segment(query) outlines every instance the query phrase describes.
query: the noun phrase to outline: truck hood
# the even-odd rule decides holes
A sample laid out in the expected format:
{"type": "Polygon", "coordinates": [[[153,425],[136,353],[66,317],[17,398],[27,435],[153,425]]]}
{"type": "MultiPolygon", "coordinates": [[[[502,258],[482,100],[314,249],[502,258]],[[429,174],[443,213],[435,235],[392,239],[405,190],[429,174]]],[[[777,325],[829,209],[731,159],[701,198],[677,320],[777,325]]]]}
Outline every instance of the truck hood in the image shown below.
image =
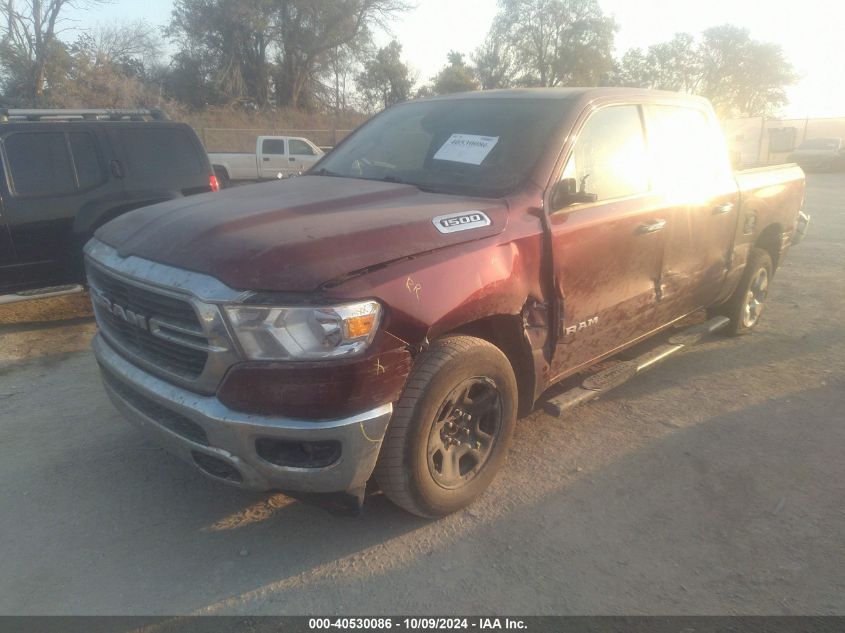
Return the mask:
{"type": "Polygon", "coordinates": [[[134,256],[213,276],[236,290],[309,292],[330,281],[379,265],[425,252],[499,234],[507,224],[507,206],[503,200],[482,199],[423,192],[411,185],[324,176],[305,176],[288,180],[228,189],[220,192],[183,198],[135,210],[101,227],[95,237],[116,249],[120,257],[134,256]],[[490,218],[490,225],[442,234],[431,221],[439,215],[480,210],[490,218]]]}

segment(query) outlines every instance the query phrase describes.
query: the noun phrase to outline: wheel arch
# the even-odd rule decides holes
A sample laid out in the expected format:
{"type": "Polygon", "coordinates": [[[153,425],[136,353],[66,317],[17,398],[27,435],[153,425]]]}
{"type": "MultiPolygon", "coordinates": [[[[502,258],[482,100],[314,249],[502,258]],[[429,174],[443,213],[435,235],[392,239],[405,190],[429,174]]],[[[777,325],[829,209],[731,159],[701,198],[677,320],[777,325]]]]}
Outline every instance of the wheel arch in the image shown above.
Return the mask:
{"type": "Polygon", "coordinates": [[[783,235],[784,230],[780,223],[774,223],[765,227],[756,239],[753,245],[754,248],[759,248],[768,252],[772,260],[773,268],[773,274],[778,267],[782,251],[783,235]]]}
{"type": "Polygon", "coordinates": [[[505,354],[513,369],[518,389],[518,417],[526,416],[533,408],[535,400],[536,379],[532,353],[523,325],[522,318],[518,315],[499,314],[485,317],[463,324],[441,335],[458,334],[476,337],[492,344],[505,354]]]}

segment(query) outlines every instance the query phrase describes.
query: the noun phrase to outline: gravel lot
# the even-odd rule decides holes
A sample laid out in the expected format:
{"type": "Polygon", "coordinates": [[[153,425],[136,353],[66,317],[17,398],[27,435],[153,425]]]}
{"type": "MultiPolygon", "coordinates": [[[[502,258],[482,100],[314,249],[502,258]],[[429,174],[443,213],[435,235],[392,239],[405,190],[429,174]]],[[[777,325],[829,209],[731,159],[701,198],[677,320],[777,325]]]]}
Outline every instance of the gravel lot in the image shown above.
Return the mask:
{"type": "Polygon", "coordinates": [[[362,518],[339,517],[283,496],[240,492],[208,480],[152,444],[120,418],[103,393],[88,343],[94,330],[85,301],[79,297],[21,306],[0,306],[0,614],[372,614],[376,613],[597,614],[845,614],[845,212],[845,175],[810,174],[806,208],[814,215],[809,238],[791,253],[775,279],[767,312],[754,335],[738,339],[714,338],[559,421],[536,411],[519,425],[506,469],[483,499],[466,512],[432,523],[402,513],[379,496],[371,497],[362,518]]]}

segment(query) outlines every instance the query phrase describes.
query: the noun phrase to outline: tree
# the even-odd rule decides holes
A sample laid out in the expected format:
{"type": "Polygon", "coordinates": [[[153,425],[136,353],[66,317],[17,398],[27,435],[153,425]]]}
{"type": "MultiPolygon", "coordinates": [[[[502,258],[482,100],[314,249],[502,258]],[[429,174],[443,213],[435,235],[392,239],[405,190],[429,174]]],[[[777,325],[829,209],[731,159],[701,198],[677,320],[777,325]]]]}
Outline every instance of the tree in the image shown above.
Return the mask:
{"type": "Polygon", "coordinates": [[[752,116],[769,114],[786,103],[785,87],[797,79],[790,63],[785,59],[779,46],[753,40],[747,30],[729,24],[705,30],[699,42],[692,34],[678,33],[670,41],[651,45],[645,53],[640,49],[632,49],[626,52],[616,66],[611,82],[618,85],[670,90],[703,95],[710,99],[718,113],[723,116],[752,116]]]}
{"type": "Polygon", "coordinates": [[[792,65],[786,60],[780,45],[758,41],[751,38],[748,30],[730,25],[724,25],[705,30],[700,47],[702,73],[700,93],[710,99],[717,111],[724,116],[754,116],[770,114],[788,102],[784,88],[798,80],[792,65]]]}
{"type": "Polygon", "coordinates": [[[686,33],[678,33],[669,41],[650,46],[646,53],[637,48],[628,50],[617,65],[614,73],[613,84],[694,93],[700,88],[702,71],[700,55],[693,36],[686,33]]]}
{"type": "Polygon", "coordinates": [[[513,84],[515,76],[515,64],[513,51],[506,40],[499,31],[502,25],[494,23],[484,42],[472,55],[474,73],[483,90],[507,88],[513,84]]]}
{"type": "Polygon", "coordinates": [[[509,55],[501,58],[503,68],[512,63],[516,83],[529,86],[596,85],[613,69],[612,48],[617,27],[613,19],[604,15],[596,0],[499,0],[499,7],[488,41],[493,38],[502,38],[509,55]]]}
{"type": "MultiPolygon", "coordinates": [[[[202,82],[212,84],[209,88],[199,90],[209,102],[217,104],[231,102],[251,103],[260,106],[268,104],[270,91],[270,70],[269,52],[274,14],[273,3],[269,0],[176,0],[166,34],[181,47],[174,58],[175,76],[192,83],[190,72],[197,73],[202,82]]],[[[176,86],[174,92],[184,94],[184,90],[176,86]]]]}
{"type": "Polygon", "coordinates": [[[401,59],[401,45],[394,39],[386,46],[378,50],[373,58],[364,63],[364,68],[357,78],[357,85],[367,108],[372,111],[378,108],[386,108],[392,105],[409,99],[413,83],[408,66],[401,59]]]}
{"type": "Polygon", "coordinates": [[[432,88],[435,94],[445,94],[461,92],[474,91],[479,89],[479,83],[475,77],[471,68],[465,63],[464,55],[456,51],[450,51],[448,55],[448,63],[437,75],[434,79],[432,88]]]}
{"type": "MultiPolygon", "coordinates": [[[[44,102],[45,92],[49,87],[47,80],[50,63],[63,53],[63,45],[58,38],[64,9],[73,4],[73,0],[29,0],[19,4],[12,0],[0,0],[0,69],[2,73],[5,93],[12,93],[23,102],[38,106],[44,102]]],[[[103,0],[89,0],[82,5],[97,4],[103,0]]]]}
{"type": "Polygon", "coordinates": [[[279,0],[276,18],[276,25],[280,50],[277,60],[276,90],[278,103],[295,107],[299,107],[317,78],[320,65],[330,51],[357,41],[373,26],[384,26],[390,18],[411,7],[402,0],[279,0]]]}
{"type": "Polygon", "coordinates": [[[159,88],[152,79],[150,72],[156,67],[160,51],[160,42],[154,29],[141,20],[135,23],[100,27],[92,33],[81,33],[72,44],[63,47],[61,56],[57,56],[48,68],[48,82],[51,88],[44,104],[53,107],[151,107],[159,105],[161,97],[159,88]]]}

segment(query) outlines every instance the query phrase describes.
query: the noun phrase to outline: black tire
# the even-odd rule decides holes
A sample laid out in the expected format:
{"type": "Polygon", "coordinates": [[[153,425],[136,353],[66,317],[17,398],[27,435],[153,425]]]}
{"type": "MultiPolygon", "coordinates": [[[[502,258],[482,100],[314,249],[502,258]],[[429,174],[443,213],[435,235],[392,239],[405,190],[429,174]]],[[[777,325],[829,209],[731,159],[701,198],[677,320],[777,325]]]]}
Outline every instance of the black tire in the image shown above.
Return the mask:
{"type": "Polygon", "coordinates": [[[218,182],[219,188],[222,189],[228,188],[231,186],[231,182],[227,172],[224,168],[220,167],[215,167],[214,172],[218,182]]]}
{"type": "Polygon", "coordinates": [[[726,316],[732,321],[725,331],[728,336],[736,336],[749,333],[759,322],[773,272],[773,265],[771,257],[767,251],[759,248],[752,248],[749,254],[748,261],[739,284],[736,290],[726,303],[710,311],[711,314],[726,316]],[[752,308],[752,301],[756,303],[756,308],[752,308]],[[761,289],[760,285],[760,279],[764,281],[761,289]]]}
{"type": "Polygon", "coordinates": [[[482,339],[455,335],[436,340],[417,360],[391,420],[374,474],[379,487],[392,502],[411,513],[428,518],[445,516],[470,504],[487,488],[504,461],[515,424],[517,408],[517,388],[513,370],[507,358],[497,347],[482,339]]]}

